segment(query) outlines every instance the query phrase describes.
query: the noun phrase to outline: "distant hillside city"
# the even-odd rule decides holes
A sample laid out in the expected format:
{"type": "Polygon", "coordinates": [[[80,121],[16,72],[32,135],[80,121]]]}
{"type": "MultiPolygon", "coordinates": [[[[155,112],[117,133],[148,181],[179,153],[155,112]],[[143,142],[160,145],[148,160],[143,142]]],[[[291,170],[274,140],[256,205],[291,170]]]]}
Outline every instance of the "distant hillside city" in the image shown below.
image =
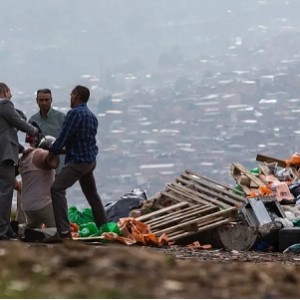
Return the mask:
{"type": "MultiPolygon", "coordinates": [[[[53,105],[66,113],[69,108],[69,95],[73,85],[80,84],[90,86],[92,94],[89,105],[98,116],[100,124],[98,138],[100,151],[96,173],[99,191],[104,201],[109,202],[138,187],[147,191],[149,197],[162,190],[165,185],[187,169],[228,185],[235,185],[228,169],[231,162],[239,162],[250,168],[257,166],[255,156],[259,153],[283,159],[300,150],[300,38],[299,1],[248,1],[244,0],[220,1],[130,1],[128,5],[121,1],[46,1],[42,2],[31,0],[24,3],[13,1],[0,5],[11,12],[0,19],[0,34],[1,79],[11,86],[16,107],[22,109],[28,117],[37,111],[34,92],[40,88],[49,87],[53,92],[53,105]],[[19,4],[12,10],[13,3],[19,4]]],[[[82,206],[80,188],[75,186],[69,193],[70,203],[82,206]]]]}

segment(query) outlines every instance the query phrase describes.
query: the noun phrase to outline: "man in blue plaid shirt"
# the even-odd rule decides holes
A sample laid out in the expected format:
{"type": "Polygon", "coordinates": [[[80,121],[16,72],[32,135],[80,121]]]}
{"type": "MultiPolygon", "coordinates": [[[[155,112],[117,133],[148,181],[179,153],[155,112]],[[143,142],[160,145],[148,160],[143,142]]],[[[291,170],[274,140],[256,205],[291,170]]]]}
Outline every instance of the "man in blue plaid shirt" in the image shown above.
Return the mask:
{"type": "Polygon", "coordinates": [[[78,85],[71,92],[70,104],[71,108],[67,114],[61,131],[55,142],[50,147],[49,154],[45,160],[49,162],[53,156],[59,154],[64,147],[66,154],[65,161],[65,165],[55,179],[51,187],[51,192],[53,207],[57,230],[57,232],[60,238],[67,238],[71,237],[70,230],[70,224],[68,218],[68,208],[66,196],[66,189],[72,186],[79,180],[81,188],[87,200],[91,207],[96,225],[99,227],[107,222],[105,210],[97,190],[96,184],[93,172],[96,166],[96,158],[98,151],[96,138],[98,126],[98,122],[97,118],[90,110],[87,105],[90,96],[90,92],[88,88],[83,86],[78,85]]]}

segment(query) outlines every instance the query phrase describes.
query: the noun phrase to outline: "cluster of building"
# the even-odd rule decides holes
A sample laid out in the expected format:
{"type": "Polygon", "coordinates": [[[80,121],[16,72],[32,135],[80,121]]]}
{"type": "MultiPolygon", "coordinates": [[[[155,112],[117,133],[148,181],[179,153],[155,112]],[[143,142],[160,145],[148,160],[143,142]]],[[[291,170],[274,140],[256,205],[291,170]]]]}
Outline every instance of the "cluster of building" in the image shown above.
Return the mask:
{"type": "Polygon", "coordinates": [[[150,75],[140,71],[135,74],[117,74],[119,79],[123,76],[125,90],[114,94],[106,101],[110,104],[102,110],[100,101],[98,106],[100,125],[99,138],[101,145],[100,166],[98,170],[99,183],[105,197],[120,195],[136,187],[146,189],[151,194],[159,191],[185,169],[193,169],[199,173],[225,183],[232,183],[229,173],[229,163],[239,161],[250,168],[255,162],[256,153],[263,153],[284,159],[297,151],[300,143],[300,125],[298,120],[300,96],[300,58],[299,54],[300,44],[297,29],[283,26],[278,28],[278,32],[268,35],[268,29],[264,28],[266,39],[251,47],[245,42],[228,48],[228,52],[220,56],[205,56],[189,61],[181,62],[173,67],[163,68],[157,67],[150,75]],[[287,44],[293,44],[291,48],[287,44]]]}

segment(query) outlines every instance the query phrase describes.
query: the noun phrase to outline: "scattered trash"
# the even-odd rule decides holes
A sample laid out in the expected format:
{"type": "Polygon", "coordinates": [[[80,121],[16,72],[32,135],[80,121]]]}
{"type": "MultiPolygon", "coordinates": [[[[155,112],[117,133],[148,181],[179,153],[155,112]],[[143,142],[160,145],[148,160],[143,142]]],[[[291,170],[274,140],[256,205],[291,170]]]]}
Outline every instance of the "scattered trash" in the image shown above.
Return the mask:
{"type": "Polygon", "coordinates": [[[98,240],[117,241],[127,245],[137,244],[159,246],[165,245],[182,244],[191,249],[205,249],[210,250],[218,248],[221,242],[222,247],[235,253],[246,250],[263,251],[278,251],[300,253],[300,211],[296,201],[300,195],[299,153],[295,153],[289,160],[283,160],[258,154],[256,160],[262,162],[258,167],[249,170],[240,163],[231,163],[230,170],[236,185],[232,188],[189,170],[185,171],[172,182],[168,183],[163,190],[148,199],[146,192],[137,188],[121,196],[119,200],[108,203],[105,207],[110,222],[99,228],[95,225],[90,208],[79,211],[76,207],[70,207],[68,212],[73,231],[74,238],[86,241],[98,240]],[[211,243],[204,242],[208,236],[212,239],[211,243]]]}

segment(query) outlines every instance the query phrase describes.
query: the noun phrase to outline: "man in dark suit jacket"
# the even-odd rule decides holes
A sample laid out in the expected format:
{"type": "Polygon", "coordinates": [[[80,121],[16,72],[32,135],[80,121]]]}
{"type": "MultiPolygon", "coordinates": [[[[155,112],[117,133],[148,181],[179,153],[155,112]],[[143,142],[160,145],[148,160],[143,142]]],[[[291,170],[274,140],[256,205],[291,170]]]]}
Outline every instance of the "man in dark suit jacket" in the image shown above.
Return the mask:
{"type": "Polygon", "coordinates": [[[19,144],[18,139],[17,130],[33,135],[38,134],[38,129],[23,120],[17,112],[12,101],[11,102],[12,95],[8,86],[4,83],[0,81],[0,139],[1,143],[0,150],[0,240],[5,240],[10,238],[8,231],[10,227],[10,217],[12,201],[15,176],[15,165],[18,164],[19,144]]]}

